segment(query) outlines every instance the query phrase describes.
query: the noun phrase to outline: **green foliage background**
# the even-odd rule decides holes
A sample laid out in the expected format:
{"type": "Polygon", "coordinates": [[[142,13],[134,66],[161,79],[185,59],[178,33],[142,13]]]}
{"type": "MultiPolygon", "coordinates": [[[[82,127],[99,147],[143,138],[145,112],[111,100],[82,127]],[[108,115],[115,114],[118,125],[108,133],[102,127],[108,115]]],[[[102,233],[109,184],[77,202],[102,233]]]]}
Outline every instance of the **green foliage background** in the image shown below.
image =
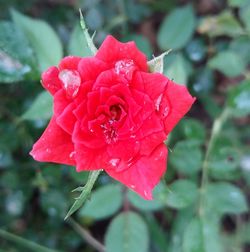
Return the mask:
{"type": "Polygon", "coordinates": [[[211,0],[188,1],[160,0],[98,0],[44,1],[34,0],[24,1],[10,0],[0,2],[0,197],[0,251],[18,252],[23,251],[102,251],[105,247],[107,252],[231,252],[250,251],[249,191],[250,185],[250,71],[250,0],[229,0],[225,1],[211,0]],[[52,111],[51,97],[43,90],[39,82],[41,72],[51,65],[56,65],[63,56],[68,54],[86,56],[90,53],[79,24],[78,8],[82,8],[86,23],[91,34],[96,31],[94,39],[96,46],[100,44],[107,34],[113,34],[122,41],[135,40],[141,50],[145,52],[149,60],[163,52],[173,49],[164,59],[164,74],[178,83],[186,84],[190,91],[197,99],[191,111],[181,122],[170,136],[167,143],[169,148],[168,172],[154,191],[155,201],[145,201],[131,191],[127,191],[120,185],[103,173],[99,177],[89,201],[68,221],[63,220],[78,193],[71,191],[78,186],[85,185],[88,176],[87,172],[76,173],[74,167],[35,162],[28,154],[33,144],[45,128],[52,111]],[[90,245],[92,237],[100,242],[96,248],[90,245]]]}

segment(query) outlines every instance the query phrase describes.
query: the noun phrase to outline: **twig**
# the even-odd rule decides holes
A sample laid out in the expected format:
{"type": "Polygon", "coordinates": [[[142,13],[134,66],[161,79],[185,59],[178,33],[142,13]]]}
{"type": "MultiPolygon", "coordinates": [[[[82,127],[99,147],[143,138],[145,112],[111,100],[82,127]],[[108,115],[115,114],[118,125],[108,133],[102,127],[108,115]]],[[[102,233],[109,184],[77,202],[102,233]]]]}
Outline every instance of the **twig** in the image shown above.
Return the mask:
{"type": "Polygon", "coordinates": [[[14,234],[8,232],[4,230],[0,229],[0,237],[1,237],[9,241],[17,244],[23,247],[24,248],[29,249],[33,251],[40,252],[56,252],[56,250],[53,250],[45,247],[34,242],[21,237],[14,234]]]}
{"type": "Polygon", "coordinates": [[[98,251],[101,252],[105,252],[105,246],[102,244],[97,240],[84,228],[75,221],[74,222],[73,218],[69,217],[68,220],[68,222],[75,231],[90,245],[98,251]]]}
{"type": "Polygon", "coordinates": [[[211,135],[210,139],[209,140],[202,167],[202,174],[200,190],[200,196],[199,207],[198,212],[199,210],[199,214],[201,217],[204,213],[204,208],[203,210],[204,204],[204,196],[207,185],[209,180],[208,175],[208,171],[209,165],[208,167],[210,155],[216,140],[218,136],[221,131],[223,125],[227,119],[229,115],[229,111],[228,109],[224,109],[220,116],[215,120],[212,128],[211,135]]]}

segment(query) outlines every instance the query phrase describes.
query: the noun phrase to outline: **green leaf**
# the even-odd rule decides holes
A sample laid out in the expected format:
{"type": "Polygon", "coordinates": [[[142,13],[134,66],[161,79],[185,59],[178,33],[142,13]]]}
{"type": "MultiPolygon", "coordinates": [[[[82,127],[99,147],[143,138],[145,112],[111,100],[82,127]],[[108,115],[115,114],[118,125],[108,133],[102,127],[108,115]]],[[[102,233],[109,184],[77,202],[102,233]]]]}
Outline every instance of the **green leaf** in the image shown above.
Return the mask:
{"type": "Polygon", "coordinates": [[[50,190],[43,193],[42,194],[40,199],[41,201],[41,206],[44,211],[50,216],[53,218],[63,218],[66,212],[68,205],[66,199],[62,193],[54,189],[55,190],[50,190]]]}
{"type": "Polygon", "coordinates": [[[192,141],[187,140],[185,141],[179,141],[175,146],[172,153],[170,153],[169,158],[170,158],[170,162],[177,170],[177,171],[182,173],[186,175],[191,175],[196,173],[201,169],[202,159],[202,153],[201,149],[197,143],[192,141]]]}
{"type": "Polygon", "coordinates": [[[188,180],[178,180],[171,184],[169,190],[169,192],[166,197],[166,202],[168,206],[179,209],[184,208],[194,203],[197,198],[198,194],[198,189],[196,185],[192,182],[188,180]]]}
{"type": "Polygon", "coordinates": [[[1,22],[0,25],[0,82],[5,83],[12,83],[24,79],[24,76],[31,72],[32,68],[35,70],[35,60],[33,52],[29,45],[27,40],[23,33],[13,24],[9,22],[1,22]]]}
{"type": "Polygon", "coordinates": [[[240,7],[245,5],[246,3],[247,5],[248,0],[228,0],[228,2],[229,6],[234,7],[240,7]]]}
{"type": "Polygon", "coordinates": [[[206,46],[203,40],[201,39],[193,39],[193,40],[189,42],[185,49],[185,50],[187,54],[189,59],[194,62],[200,62],[205,59],[206,53],[206,46]]]}
{"type": "Polygon", "coordinates": [[[220,52],[212,58],[209,60],[208,64],[210,68],[215,69],[221,72],[225,75],[229,77],[234,77],[239,75],[242,74],[245,69],[246,66],[245,63],[240,56],[236,53],[228,50],[229,51],[224,51],[220,52]]]}
{"type": "Polygon", "coordinates": [[[122,204],[122,190],[121,186],[117,185],[105,185],[107,186],[103,186],[92,193],[91,196],[90,200],[86,202],[86,203],[81,209],[79,212],[79,216],[82,217],[88,217],[93,218],[97,220],[106,218],[112,215],[118,211],[122,204]]]}
{"type": "Polygon", "coordinates": [[[95,182],[99,175],[101,171],[102,170],[98,170],[89,173],[89,177],[87,182],[85,186],[83,187],[81,187],[81,194],[76,198],[74,203],[68,212],[64,219],[65,220],[69,217],[80,208],[83,204],[88,198],[91,192],[95,182]]]}
{"type": "Polygon", "coordinates": [[[206,130],[203,124],[197,120],[195,119],[185,119],[180,122],[184,136],[187,139],[192,140],[192,142],[196,142],[200,144],[204,143],[206,135],[206,130]]]}
{"type": "Polygon", "coordinates": [[[250,80],[245,80],[238,85],[230,89],[227,101],[228,105],[230,108],[233,116],[239,117],[241,116],[245,116],[250,114],[250,80]]]}
{"type": "Polygon", "coordinates": [[[124,212],[113,219],[109,226],[105,236],[105,244],[107,252],[147,252],[149,247],[149,237],[147,227],[144,221],[138,214],[131,212],[124,212]]]}
{"type": "Polygon", "coordinates": [[[159,183],[154,190],[153,195],[154,200],[150,200],[150,201],[142,199],[139,195],[132,191],[129,191],[128,194],[128,198],[132,205],[139,209],[143,211],[155,211],[160,209],[164,207],[165,205],[165,203],[160,199],[165,198],[166,195],[165,190],[165,186],[161,183],[159,183]]]}
{"type": "Polygon", "coordinates": [[[211,16],[203,18],[198,28],[198,32],[203,33],[201,34],[206,33],[210,36],[212,37],[221,36],[225,36],[236,37],[243,34],[244,33],[242,28],[240,24],[234,16],[232,12],[227,10],[226,10],[215,16],[211,16]]]}
{"type": "Polygon", "coordinates": [[[250,38],[247,36],[241,36],[231,41],[229,48],[232,52],[233,51],[239,55],[245,63],[246,65],[250,63],[250,56],[249,58],[250,52],[250,38]]]}
{"type": "Polygon", "coordinates": [[[39,68],[41,72],[45,70],[52,65],[57,65],[63,56],[63,52],[61,43],[58,37],[52,28],[45,22],[41,20],[37,20],[26,16],[12,9],[11,14],[14,22],[23,32],[26,36],[30,43],[33,48],[39,63],[39,68]]]}
{"type": "MultiPolygon", "coordinates": [[[[195,79],[192,84],[193,89],[196,93],[198,95],[202,98],[207,98],[206,94],[210,93],[213,88],[215,83],[214,76],[214,71],[206,67],[202,68],[202,69],[200,68],[196,69],[197,73],[195,77],[195,79]]],[[[213,109],[210,103],[209,102],[211,110],[213,111],[213,109]]]]}
{"type": "Polygon", "coordinates": [[[184,57],[180,54],[179,53],[175,55],[174,59],[171,64],[167,67],[166,65],[164,68],[164,75],[169,76],[167,77],[171,79],[175,82],[181,84],[187,85],[188,79],[188,75],[189,75],[188,71],[184,57]]]}
{"type": "Polygon", "coordinates": [[[240,17],[242,21],[244,24],[244,25],[248,32],[250,32],[250,21],[249,23],[250,17],[250,4],[248,3],[248,5],[244,6],[243,5],[241,9],[240,10],[240,17]]]}
{"type": "Polygon", "coordinates": [[[196,24],[196,20],[195,15],[193,9],[191,5],[185,5],[187,6],[177,8],[168,15],[166,17],[162,23],[159,30],[158,34],[157,39],[159,46],[162,50],[175,49],[180,49],[184,47],[191,38],[195,30],[196,24]]]}
{"type": "Polygon", "coordinates": [[[232,147],[223,147],[225,148],[221,148],[217,149],[211,153],[209,162],[208,166],[210,174],[213,178],[218,179],[225,179],[234,180],[238,178],[239,178],[240,172],[239,167],[240,161],[240,157],[238,152],[232,147]]]}
{"type": "Polygon", "coordinates": [[[165,251],[169,252],[183,252],[183,238],[184,232],[186,228],[190,221],[190,220],[193,216],[194,212],[193,207],[191,208],[186,208],[177,212],[175,218],[173,219],[173,223],[171,229],[171,233],[170,242],[168,250],[165,251]]]}
{"type": "Polygon", "coordinates": [[[148,214],[146,215],[147,221],[147,225],[149,229],[150,235],[151,240],[153,244],[153,247],[157,249],[155,250],[152,251],[159,251],[157,252],[164,251],[168,251],[168,236],[166,232],[161,225],[154,216],[153,214],[148,214]]]}
{"type": "Polygon", "coordinates": [[[52,117],[52,105],[53,103],[51,95],[47,92],[46,91],[42,91],[35,99],[30,108],[23,114],[21,118],[23,119],[30,120],[46,120],[52,117]]]}
{"type": "Polygon", "coordinates": [[[208,186],[205,190],[205,201],[207,205],[206,208],[208,211],[212,211],[219,214],[238,214],[246,212],[248,209],[247,202],[243,192],[239,188],[232,184],[224,182],[219,182],[217,183],[213,183],[209,185],[208,186]]]}
{"type": "Polygon", "coordinates": [[[71,35],[70,41],[69,42],[68,51],[70,55],[80,56],[85,57],[92,56],[93,54],[89,47],[85,37],[83,31],[80,26],[80,24],[77,24],[74,29],[71,35]]]}
{"type": "Polygon", "coordinates": [[[219,223],[216,221],[208,219],[202,218],[202,219],[195,217],[190,222],[188,226],[186,227],[184,235],[183,248],[183,252],[221,252],[223,251],[221,245],[221,238],[219,232],[219,223]]]}

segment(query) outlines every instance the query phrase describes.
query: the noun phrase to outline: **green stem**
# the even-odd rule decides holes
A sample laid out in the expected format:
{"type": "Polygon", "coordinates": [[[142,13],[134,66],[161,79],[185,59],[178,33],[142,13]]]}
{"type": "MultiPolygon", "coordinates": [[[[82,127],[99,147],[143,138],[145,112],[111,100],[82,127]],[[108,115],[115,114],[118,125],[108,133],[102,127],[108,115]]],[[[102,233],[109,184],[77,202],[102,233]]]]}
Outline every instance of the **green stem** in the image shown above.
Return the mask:
{"type": "Polygon", "coordinates": [[[85,23],[81,9],[79,9],[80,15],[80,24],[82,29],[87,42],[87,44],[89,48],[93,54],[94,55],[96,54],[97,50],[97,49],[94,44],[93,41],[93,40],[90,36],[88,32],[88,30],[85,23]]]}
{"type": "Polygon", "coordinates": [[[77,233],[94,248],[98,251],[101,252],[105,252],[105,248],[103,244],[102,244],[92,236],[89,232],[70,217],[68,220],[68,222],[77,233]]]}
{"type": "Polygon", "coordinates": [[[209,140],[202,167],[202,174],[201,181],[200,194],[199,211],[199,215],[202,216],[204,211],[203,206],[204,208],[204,196],[207,185],[209,181],[208,173],[209,163],[209,159],[216,140],[221,131],[223,125],[227,119],[229,115],[230,114],[228,108],[224,109],[219,117],[214,121],[212,129],[211,134],[210,140],[209,140]]]}
{"type": "Polygon", "coordinates": [[[74,203],[68,212],[65,218],[63,219],[65,220],[81,207],[86,200],[88,199],[89,195],[90,194],[95,182],[97,179],[99,175],[102,170],[98,170],[96,171],[90,172],[88,180],[85,186],[81,188],[77,188],[80,189],[81,193],[79,197],[77,197],[74,203]]]}
{"type": "Polygon", "coordinates": [[[50,249],[40,245],[36,243],[29,240],[25,239],[21,237],[0,229],[0,237],[1,237],[7,240],[15,243],[25,248],[35,252],[55,252],[55,250],[50,249]]]}

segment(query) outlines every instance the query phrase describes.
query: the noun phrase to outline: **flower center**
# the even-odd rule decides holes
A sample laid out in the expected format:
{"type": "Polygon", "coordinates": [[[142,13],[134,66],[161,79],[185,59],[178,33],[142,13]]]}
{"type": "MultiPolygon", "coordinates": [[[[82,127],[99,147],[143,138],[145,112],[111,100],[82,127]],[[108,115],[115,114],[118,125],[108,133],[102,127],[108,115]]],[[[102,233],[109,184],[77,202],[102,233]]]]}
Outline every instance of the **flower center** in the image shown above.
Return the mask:
{"type": "Polygon", "coordinates": [[[103,128],[103,133],[107,144],[109,144],[113,143],[117,141],[117,124],[116,124],[120,119],[122,112],[122,111],[119,105],[113,105],[111,106],[110,107],[110,113],[109,118],[105,123],[101,125],[102,130],[103,128]]]}
{"type": "Polygon", "coordinates": [[[115,65],[115,73],[118,75],[122,75],[129,80],[133,79],[132,78],[133,73],[136,68],[136,67],[133,60],[129,59],[125,59],[123,60],[117,61],[115,65]]]}
{"type": "Polygon", "coordinates": [[[77,94],[79,90],[81,84],[81,80],[80,76],[78,72],[74,70],[70,70],[64,69],[66,70],[62,70],[59,74],[59,79],[62,81],[63,87],[69,97],[74,98],[77,94]]]}
{"type": "Polygon", "coordinates": [[[120,117],[122,112],[120,106],[118,105],[112,105],[110,108],[110,112],[111,120],[118,121],[119,121],[120,117]]]}

